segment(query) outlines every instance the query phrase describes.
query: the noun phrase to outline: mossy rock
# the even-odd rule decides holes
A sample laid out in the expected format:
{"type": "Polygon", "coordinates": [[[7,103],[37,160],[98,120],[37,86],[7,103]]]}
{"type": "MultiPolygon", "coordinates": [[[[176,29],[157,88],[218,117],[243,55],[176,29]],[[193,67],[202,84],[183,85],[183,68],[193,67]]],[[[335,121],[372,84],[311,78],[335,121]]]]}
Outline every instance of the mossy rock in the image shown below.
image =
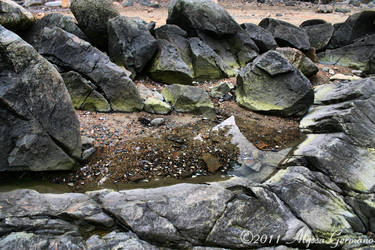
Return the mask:
{"type": "Polygon", "coordinates": [[[154,114],[167,114],[171,112],[172,108],[168,103],[164,102],[159,99],[152,97],[146,100],[144,104],[145,104],[145,106],[144,108],[146,112],[154,114]]]}

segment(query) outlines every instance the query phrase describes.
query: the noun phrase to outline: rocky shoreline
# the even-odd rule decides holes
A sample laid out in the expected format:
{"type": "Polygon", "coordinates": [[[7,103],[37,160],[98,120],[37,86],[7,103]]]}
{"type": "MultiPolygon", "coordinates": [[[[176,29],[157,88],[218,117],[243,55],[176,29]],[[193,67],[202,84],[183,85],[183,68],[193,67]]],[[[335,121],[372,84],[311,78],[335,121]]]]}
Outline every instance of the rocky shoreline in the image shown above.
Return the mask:
{"type": "Polygon", "coordinates": [[[331,249],[375,249],[375,65],[375,11],[364,11],[350,16],[345,22],[333,25],[323,20],[307,20],[298,26],[273,18],[265,18],[258,24],[238,24],[223,7],[209,0],[177,0],[171,2],[166,25],[155,28],[155,23],[122,16],[109,0],[73,0],[70,8],[76,19],[55,13],[37,20],[25,9],[10,0],[0,0],[0,144],[0,169],[1,173],[18,172],[21,180],[30,171],[43,175],[44,171],[69,170],[70,176],[63,180],[56,174],[55,180],[71,186],[76,193],[44,193],[29,189],[18,189],[8,192],[0,192],[0,249],[331,249]],[[110,184],[148,181],[164,177],[183,178],[214,175],[225,172],[227,180],[199,183],[182,183],[161,187],[124,190],[102,189],[81,193],[78,186],[88,184],[110,184]],[[126,118],[111,112],[141,112],[126,118]],[[330,75],[329,83],[320,81],[321,74],[330,75]],[[335,74],[340,67],[350,74],[335,74]],[[106,112],[99,118],[89,112],[106,112]],[[220,84],[209,83],[221,79],[220,84]],[[89,120],[100,119],[98,124],[89,120]]]}

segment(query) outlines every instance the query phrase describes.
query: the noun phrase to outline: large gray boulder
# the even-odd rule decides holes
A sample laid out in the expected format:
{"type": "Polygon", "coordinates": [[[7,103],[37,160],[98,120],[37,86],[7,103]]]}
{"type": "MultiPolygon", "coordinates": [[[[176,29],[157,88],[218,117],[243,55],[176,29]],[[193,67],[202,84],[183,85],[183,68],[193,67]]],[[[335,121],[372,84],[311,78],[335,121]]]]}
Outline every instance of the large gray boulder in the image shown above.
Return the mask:
{"type": "Polygon", "coordinates": [[[300,28],[289,23],[284,21],[271,18],[264,18],[259,24],[259,26],[270,32],[273,36],[277,43],[281,47],[292,47],[304,51],[309,50],[310,48],[309,36],[307,35],[306,31],[300,28]]]}
{"type": "Polygon", "coordinates": [[[59,28],[55,27],[54,29],[44,28],[39,53],[55,64],[68,71],[74,71],[91,80],[93,84],[98,87],[104,96],[110,103],[112,110],[116,111],[131,112],[143,109],[143,102],[135,85],[126,74],[124,70],[110,61],[109,57],[99,50],[92,46],[87,42],[59,28]]]}
{"type": "Polygon", "coordinates": [[[74,111],[69,94],[60,75],[56,70],[47,60],[40,56],[32,46],[23,41],[20,37],[0,26],[0,116],[1,120],[0,127],[0,143],[2,147],[0,154],[0,171],[11,171],[30,170],[34,171],[53,170],[65,170],[70,169],[76,164],[76,160],[81,157],[81,149],[79,123],[74,111]]]}
{"type": "Polygon", "coordinates": [[[375,73],[375,34],[373,34],[356,40],[354,43],[335,49],[325,51],[318,54],[319,63],[329,65],[338,65],[348,67],[355,69],[365,71],[363,72],[371,74],[375,73]]]}
{"type": "Polygon", "coordinates": [[[151,79],[164,83],[171,84],[179,83],[180,84],[191,84],[194,77],[194,72],[192,68],[192,65],[188,65],[183,59],[177,47],[167,40],[162,39],[158,41],[158,51],[150,67],[147,72],[151,79]]]}
{"type": "Polygon", "coordinates": [[[22,34],[22,38],[29,43],[38,50],[40,49],[40,43],[42,36],[43,29],[46,27],[51,28],[58,27],[70,33],[75,35],[81,39],[88,41],[88,38],[78,26],[72,17],[64,15],[60,13],[52,13],[45,16],[32,25],[29,29],[22,34]]]}
{"type": "Polygon", "coordinates": [[[111,58],[116,64],[125,66],[126,68],[134,73],[138,73],[142,72],[147,63],[152,59],[158,48],[156,39],[152,36],[146,23],[139,18],[132,18],[123,16],[119,16],[109,20],[108,25],[108,53],[111,58]]]}
{"type": "Polygon", "coordinates": [[[11,0],[0,0],[0,25],[1,25],[10,30],[16,32],[26,30],[35,20],[35,19],[31,13],[27,10],[15,2],[11,0]]]}
{"type": "Polygon", "coordinates": [[[311,84],[307,78],[288,61],[285,57],[274,51],[269,51],[255,59],[254,62],[249,64],[241,70],[237,78],[236,102],[240,105],[251,110],[284,116],[303,114],[313,102],[314,97],[311,84]]]}
{"type": "Polygon", "coordinates": [[[210,0],[173,0],[169,6],[167,23],[177,25],[189,33],[190,36],[196,36],[198,31],[200,31],[217,38],[229,35],[234,35],[240,28],[240,27],[227,11],[219,5],[210,0]]]}
{"type": "Polygon", "coordinates": [[[342,47],[346,45],[352,44],[356,39],[364,37],[367,35],[375,34],[375,24],[374,26],[375,18],[375,11],[362,11],[362,12],[351,15],[345,22],[337,25],[335,25],[335,29],[332,38],[329,43],[328,48],[332,49],[342,47]]]}
{"type": "Polygon", "coordinates": [[[318,65],[317,67],[313,61],[300,51],[296,49],[292,48],[285,47],[281,47],[276,49],[276,51],[285,57],[299,70],[307,77],[311,77],[315,75],[319,70],[318,65]]]}
{"type": "Polygon", "coordinates": [[[209,118],[213,118],[216,117],[215,110],[210,98],[207,92],[200,88],[199,87],[182,85],[176,84],[172,84],[174,85],[169,85],[163,88],[162,93],[166,101],[170,103],[174,107],[176,111],[181,112],[187,112],[201,114],[209,118]]]}
{"type": "Polygon", "coordinates": [[[330,23],[319,23],[315,24],[312,20],[311,22],[312,24],[305,22],[304,26],[302,27],[307,33],[308,34],[311,47],[316,49],[316,51],[321,51],[325,49],[328,45],[332,37],[334,30],[334,26],[330,23]]]}
{"type": "Polygon", "coordinates": [[[106,50],[108,37],[107,28],[109,19],[113,18],[120,15],[118,10],[114,7],[111,0],[72,0],[70,5],[70,9],[78,22],[79,26],[91,40],[93,44],[102,49],[106,50]]]}
{"type": "Polygon", "coordinates": [[[276,41],[273,37],[272,33],[255,24],[249,23],[244,23],[240,25],[249,35],[251,39],[255,42],[261,53],[263,53],[269,50],[273,50],[276,49],[277,45],[276,41]]]}

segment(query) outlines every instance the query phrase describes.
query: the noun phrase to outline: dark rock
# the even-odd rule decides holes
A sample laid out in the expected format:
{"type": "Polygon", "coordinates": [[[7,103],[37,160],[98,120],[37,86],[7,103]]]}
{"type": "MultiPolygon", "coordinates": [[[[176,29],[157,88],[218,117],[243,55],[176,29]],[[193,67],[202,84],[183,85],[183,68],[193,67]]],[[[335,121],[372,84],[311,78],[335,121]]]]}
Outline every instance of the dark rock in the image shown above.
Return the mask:
{"type": "Polygon", "coordinates": [[[149,118],[143,117],[139,117],[138,120],[142,125],[147,126],[151,123],[151,120],[149,118]]]}
{"type": "MultiPolygon", "coordinates": [[[[229,37],[229,42],[231,51],[237,60],[237,61],[240,66],[244,66],[249,63],[253,61],[258,55],[259,49],[256,44],[253,40],[252,37],[249,32],[248,32],[241,30],[240,31],[230,38],[229,37]]],[[[224,57],[224,61],[225,63],[225,59],[224,57]]]]}
{"type": "Polygon", "coordinates": [[[191,56],[191,52],[189,42],[187,38],[187,32],[183,30],[179,27],[176,25],[171,25],[167,24],[155,29],[155,37],[160,40],[161,39],[167,40],[169,43],[173,44],[174,47],[177,48],[179,55],[182,60],[189,68],[191,72],[192,77],[194,75],[192,61],[191,56]]]}
{"type": "Polygon", "coordinates": [[[244,23],[240,26],[244,29],[245,29],[250,36],[251,39],[255,42],[261,53],[263,53],[269,50],[273,50],[277,48],[277,44],[271,33],[259,26],[251,23],[244,23]]]}
{"type": "Polygon", "coordinates": [[[252,110],[285,116],[289,116],[304,113],[313,101],[313,92],[311,84],[308,79],[301,74],[288,60],[276,52],[270,51],[255,59],[254,62],[249,64],[241,70],[237,78],[236,100],[239,105],[252,110]]]}
{"type": "Polygon", "coordinates": [[[79,123],[74,111],[68,92],[60,75],[52,65],[42,57],[28,44],[15,34],[0,26],[0,87],[0,117],[2,121],[0,125],[0,143],[2,147],[0,154],[0,171],[8,171],[30,170],[34,171],[71,169],[75,164],[81,153],[81,145],[79,133],[79,123]]]}
{"type": "Polygon", "coordinates": [[[340,13],[347,14],[345,13],[349,13],[352,11],[350,9],[342,8],[335,8],[335,12],[340,13]]]}
{"type": "Polygon", "coordinates": [[[194,77],[194,71],[192,70],[192,66],[187,65],[180,54],[178,48],[171,43],[166,40],[162,39],[158,40],[158,44],[159,48],[153,62],[148,70],[148,74],[153,80],[169,84],[179,83],[180,84],[191,84],[194,77]]]}
{"type": "Polygon", "coordinates": [[[174,84],[163,88],[162,93],[166,101],[172,104],[176,111],[181,112],[187,112],[201,114],[209,118],[213,118],[216,117],[215,110],[210,98],[208,94],[202,89],[198,87],[182,85],[174,84]]]}
{"type": "Polygon", "coordinates": [[[71,3],[70,8],[73,14],[78,22],[79,26],[91,40],[97,46],[102,49],[107,50],[107,41],[108,37],[107,28],[109,19],[113,18],[120,15],[113,5],[111,0],[72,0],[71,3]]]}
{"type": "Polygon", "coordinates": [[[123,16],[119,16],[109,20],[108,25],[108,53],[111,58],[116,64],[125,66],[126,68],[134,73],[138,73],[142,72],[145,66],[153,57],[158,48],[156,39],[151,34],[145,22],[138,18],[131,18],[123,16]]]}
{"type": "Polygon", "coordinates": [[[47,27],[49,28],[58,27],[70,33],[75,35],[81,39],[88,41],[88,38],[81,30],[71,16],[66,16],[59,13],[52,13],[45,16],[34,24],[26,31],[22,35],[23,39],[32,45],[38,50],[40,49],[40,41],[42,37],[43,28],[47,27]]]}
{"type": "Polygon", "coordinates": [[[221,98],[228,93],[233,89],[234,89],[234,86],[229,82],[223,82],[216,85],[211,88],[210,96],[214,98],[221,98]]]}
{"type": "Polygon", "coordinates": [[[296,48],[300,50],[306,50],[310,49],[309,37],[306,32],[302,29],[287,22],[270,18],[264,18],[258,25],[270,32],[280,47],[291,47],[296,48]]]}
{"type": "Polygon", "coordinates": [[[333,11],[333,6],[328,4],[321,4],[323,5],[319,5],[316,10],[316,13],[332,13],[333,11]]]}
{"type": "Polygon", "coordinates": [[[57,65],[65,69],[76,71],[86,78],[91,80],[104,96],[110,103],[112,110],[116,111],[131,112],[143,109],[143,102],[135,85],[121,68],[110,61],[109,57],[85,41],[57,27],[52,29],[45,28],[42,37],[40,53],[57,65]]]}
{"type": "Polygon", "coordinates": [[[300,25],[299,27],[302,28],[309,26],[313,26],[321,24],[326,24],[327,22],[325,20],[321,19],[308,19],[310,20],[303,21],[300,25]]]}
{"type": "Polygon", "coordinates": [[[375,11],[365,11],[351,15],[344,23],[335,26],[335,30],[331,40],[328,47],[330,49],[342,47],[346,45],[352,44],[357,39],[363,37],[367,35],[371,35],[375,33],[375,24],[374,26],[375,18],[375,11]]]}
{"type": "Polygon", "coordinates": [[[232,74],[231,69],[226,65],[224,63],[223,59],[210,47],[198,38],[190,38],[189,41],[190,47],[192,54],[192,61],[194,69],[194,74],[196,79],[202,80],[213,79],[218,79],[226,77],[232,74]]]}
{"type": "Polygon", "coordinates": [[[315,75],[319,70],[319,68],[305,55],[300,51],[296,49],[292,48],[277,48],[276,51],[285,57],[299,70],[307,77],[311,77],[315,75]]]}
{"type": "Polygon", "coordinates": [[[308,34],[311,47],[315,48],[317,52],[325,49],[330,41],[334,31],[334,28],[332,24],[328,23],[322,23],[324,24],[309,25],[302,28],[308,33],[306,34],[308,34]]]}
{"type": "Polygon", "coordinates": [[[33,16],[30,12],[19,5],[15,2],[10,0],[0,0],[0,25],[1,25],[8,29],[16,32],[25,30],[30,27],[35,20],[33,16]]]}
{"type": "Polygon", "coordinates": [[[95,85],[85,79],[79,74],[73,71],[65,73],[60,74],[63,78],[72,100],[73,106],[77,109],[93,111],[106,112],[110,112],[111,108],[108,102],[104,97],[104,96],[95,90],[95,85]]]}
{"type": "Polygon", "coordinates": [[[196,36],[198,31],[201,31],[216,38],[228,35],[234,35],[240,28],[236,22],[229,14],[226,10],[217,4],[210,0],[173,0],[169,6],[167,23],[170,24],[176,24],[188,32],[190,36],[196,36]]]}
{"type": "Polygon", "coordinates": [[[366,73],[370,74],[375,73],[375,34],[368,36],[358,39],[352,44],[339,48],[331,50],[327,50],[318,54],[319,59],[319,63],[329,65],[338,65],[348,67],[350,67],[354,69],[361,70],[366,73]]]}

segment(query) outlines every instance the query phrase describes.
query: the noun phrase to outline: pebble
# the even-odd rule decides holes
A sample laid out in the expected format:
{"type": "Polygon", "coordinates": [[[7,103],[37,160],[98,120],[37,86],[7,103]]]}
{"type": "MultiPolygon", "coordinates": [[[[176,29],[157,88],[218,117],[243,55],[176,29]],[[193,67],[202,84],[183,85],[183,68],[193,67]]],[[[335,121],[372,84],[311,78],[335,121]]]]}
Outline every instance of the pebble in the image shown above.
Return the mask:
{"type": "Polygon", "coordinates": [[[330,68],[328,72],[330,73],[328,74],[335,75],[335,71],[331,69],[330,68]]]}
{"type": "Polygon", "coordinates": [[[163,118],[156,118],[152,120],[151,123],[152,126],[160,126],[164,124],[165,123],[165,119],[163,118]]]}

